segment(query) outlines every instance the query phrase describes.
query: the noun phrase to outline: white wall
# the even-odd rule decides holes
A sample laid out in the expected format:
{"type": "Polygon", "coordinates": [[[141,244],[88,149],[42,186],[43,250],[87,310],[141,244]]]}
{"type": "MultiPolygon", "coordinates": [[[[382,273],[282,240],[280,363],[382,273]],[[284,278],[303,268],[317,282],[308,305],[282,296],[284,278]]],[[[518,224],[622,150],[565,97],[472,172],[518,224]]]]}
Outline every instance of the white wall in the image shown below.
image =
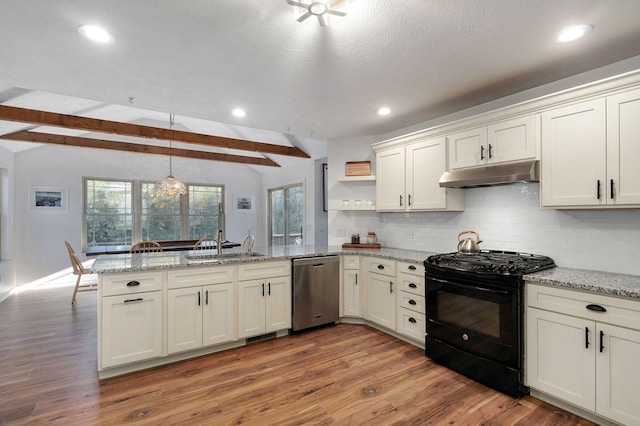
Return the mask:
{"type": "Polygon", "coordinates": [[[368,231],[376,231],[383,246],[439,252],[456,251],[458,232],[472,228],[479,232],[484,241],[481,248],[530,252],[551,256],[559,266],[640,275],[640,244],[640,210],[601,210],[579,211],[543,210],[539,209],[539,184],[535,183],[483,188],[465,189],[465,211],[457,213],[384,213],[336,210],[343,199],[376,197],[373,185],[336,182],[342,171],[337,172],[345,162],[372,158],[371,144],[397,136],[432,127],[547,95],[598,80],[640,69],[640,56],[621,62],[434,120],[422,123],[384,135],[329,141],[330,184],[329,245],[338,245],[349,241],[352,233],[364,234],[368,231]]]}
{"type": "Polygon", "coordinates": [[[0,146],[0,301],[7,297],[15,284],[15,263],[13,259],[15,237],[12,211],[15,203],[15,198],[14,185],[15,157],[13,153],[0,146]]]}
{"type": "MultiPolygon", "coordinates": [[[[126,153],[122,152],[46,145],[41,147],[17,153],[15,162],[16,176],[15,182],[16,200],[15,216],[16,238],[16,274],[18,286],[68,267],[69,261],[63,242],[67,239],[79,253],[81,245],[82,213],[82,177],[137,179],[156,181],[167,176],[169,166],[168,157],[126,153]],[[28,186],[61,187],[69,189],[69,210],[61,212],[39,211],[28,210],[28,186]]],[[[258,172],[246,166],[237,164],[173,158],[173,173],[179,180],[192,183],[225,184],[226,210],[226,238],[240,242],[249,228],[258,235],[265,234],[263,223],[259,220],[260,214],[264,209],[264,200],[259,197],[261,186],[261,177],[258,172]],[[233,194],[256,194],[256,207],[254,213],[234,213],[232,207],[233,194]]]]}

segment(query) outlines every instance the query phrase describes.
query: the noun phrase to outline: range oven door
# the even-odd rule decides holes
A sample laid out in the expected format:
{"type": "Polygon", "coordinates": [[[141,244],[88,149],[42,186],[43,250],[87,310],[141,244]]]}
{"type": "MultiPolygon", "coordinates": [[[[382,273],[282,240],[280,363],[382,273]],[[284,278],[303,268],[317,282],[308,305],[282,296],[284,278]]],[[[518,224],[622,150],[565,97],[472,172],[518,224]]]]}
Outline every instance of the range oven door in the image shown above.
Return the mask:
{"type": "Polygon", "coordinates": [[[521,368],[521,293],[520,286],[516,284],[512,287],[498,284],[489,280],[467,277],[457,273],[445,274],[431,273],[427,270],[426,279],[427,318],[426,331],[428,336],[446,343],[463,351],[483,357],[517,369],[521,368]]]}

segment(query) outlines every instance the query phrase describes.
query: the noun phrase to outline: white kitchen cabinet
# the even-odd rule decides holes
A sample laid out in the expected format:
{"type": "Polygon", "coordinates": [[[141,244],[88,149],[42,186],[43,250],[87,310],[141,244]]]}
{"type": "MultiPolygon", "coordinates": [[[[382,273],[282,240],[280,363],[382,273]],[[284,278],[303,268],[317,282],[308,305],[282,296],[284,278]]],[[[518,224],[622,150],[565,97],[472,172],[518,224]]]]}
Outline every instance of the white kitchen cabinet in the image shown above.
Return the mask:
{"type": "Polygon", "coordinates": [[[234,305],[234,283],[226,283],[199,287],[168,289],[168,310],[167,314],[168,322],[168,354],[227,342],[235,340],[234,325],[235,314],[234,305]]]}
{"type": "Polygon", "coordinates": [[[637,163],[640,158],[640,88],[616,95],[607,97],[607,179],[608,183],[607,204],[612,206],[627,205],[640,205],[640,168],[637,163]]]}
{"type": "Polygon", "coordinates": [[[635,365],[640,356],[640,302],[633,300],[537,285],[527,283],[526,345],[526,366],[527,386],[614,421],[629,425],[640,425],[640,406],[637,402],[637,384],[640,379],[640,370],[635,365]]]}
{"type": "Polygon", "coordinates": [[[618,94],[553,109],[542,114],[542,146],[541,179],[542,206],[547,207],[614,207],[637,207],[640,203],[640,170],[637,166],[637,160],[640,156],[640,122],[637,118],[640,113],[640,88],[618,94]]]}
{"type": "Polygon", "coordinates": [[[377,176],[376,193],[377,211],[415,211],[448,210],[460,211],[464,209],[464,194],[461,189],[448,189],[439,187],[439,179],[446,170],[446,144],[445,137],[414,141],[404,146],[376,152],[377,176]]]}
{"type": "Polygon", "coordinates": [[[167,312],[167,350],[170,354],[227,342],[235,340],[235,321],[234,266],[219,266],[211,268],[195,268],[191,270],[168,271],[167,312]]]}
{"type": "Polygon", "coordinates": [[[537,143],[536,118],[533,114],[459,132],[447,136],[449,155],[449,169],[456,169],[474,167],[484,165],[498,164],[533,159],[537,158],[537,143]]]}
{"type": "Polygon", "coordinates": [[[392,330],[396,330],[396,297],[397,289],[395,261],[385,259],[373,258],[368,260],[368,267],[369,279],[367,283],[367,320],[392,330]]]}
{"type": "Polygon", "coordinates": [[[291,278],[290,274],[291,262],[257,262],[238,266],[238,278],[250,278],[260,274],[262,278],[249,279],[238,282],[238,336],[241,338],[254,336],[280,330],[291,328],[291,278]]]}
{"type": "Polygon", "coordinates": [[[157,290],[152,292],[141,292],[134,294],[101,297],[100,324],[99,333],[101,345],[100,349],[99,368],[103,369],[162,356],[162,292],[157,290]]]}
{"type": "Polygon", "coordinates": [[[398,332],[418,341],[425,344],[426,322],[426,302],[424,289],[425,285],[424,266],[416,263],[398,262],[397,265],[397,317],[396,324],[398,332]]]}
{"type": "Polygon", "coordinates": [[[359,317],[362,315],[361,306],[361,291],[362,285],[360,269],[360,260],[359,256],[349,256],[342,256],[343,266],[343,307],[342,311],[344,316],[359,317]]]}
{"type": "Polygon", "coordinates": [[[155,271],[151,272],[140,272],[105,274],[99,274],[98,297],[98,360],[99,370],[162,356],[163,330],[162,326],[163,314],[163,297],[162,293],[163,273],[155,271]]]}
{"type": "Polygon", "coordinates": [[[542,205],[546,207],[577,206],[596,206],[606,204],[606,132],[605,99],[597,99],[555,109],[543,113],[541,117],[542,130],[541,135],[542,150],[541,167],[541,183],[542,205]]]}

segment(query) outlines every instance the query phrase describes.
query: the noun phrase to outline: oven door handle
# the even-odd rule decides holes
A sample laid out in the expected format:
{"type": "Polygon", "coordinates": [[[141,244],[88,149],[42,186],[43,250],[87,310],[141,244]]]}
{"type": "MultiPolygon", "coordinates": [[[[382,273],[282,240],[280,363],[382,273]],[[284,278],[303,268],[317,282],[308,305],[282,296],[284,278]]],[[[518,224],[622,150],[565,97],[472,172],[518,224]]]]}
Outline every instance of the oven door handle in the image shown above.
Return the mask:
{"type": "Polygon", "coordinates": [[[508,295],[511,292],[504,290],[492,289],[488,288],[484,288],[477,286],[459,284],[446,280],[431,277],[427,279],[427,281],[431,280],[448,285],[461,288],[470,289],[487,292],[492,293],[496,293],[508,295]]]}

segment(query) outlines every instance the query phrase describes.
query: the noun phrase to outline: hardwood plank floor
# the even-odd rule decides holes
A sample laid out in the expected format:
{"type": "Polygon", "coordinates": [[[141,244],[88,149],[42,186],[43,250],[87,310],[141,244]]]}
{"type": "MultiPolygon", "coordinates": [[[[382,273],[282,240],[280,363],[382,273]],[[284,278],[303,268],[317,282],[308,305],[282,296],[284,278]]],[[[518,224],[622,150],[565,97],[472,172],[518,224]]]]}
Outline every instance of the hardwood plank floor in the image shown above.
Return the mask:
{"type": "Polygon", "coordinates": [[[588,425],[592,423],[531,397],[514,399],[485,387],[432,362],[417,348],[366,326],[343,324],[302,334],[258,342],[239,348],[101,381],[96,374],[96,293],[79,293],[75,308],[70,305],[71,287],[21,292],[0,303],[0,425],[38,425],[42,424],[93,425],[137,424],[144,425],[202,424],[211,425],[243,424],[256,425],[391,425],[588,425]]]}

